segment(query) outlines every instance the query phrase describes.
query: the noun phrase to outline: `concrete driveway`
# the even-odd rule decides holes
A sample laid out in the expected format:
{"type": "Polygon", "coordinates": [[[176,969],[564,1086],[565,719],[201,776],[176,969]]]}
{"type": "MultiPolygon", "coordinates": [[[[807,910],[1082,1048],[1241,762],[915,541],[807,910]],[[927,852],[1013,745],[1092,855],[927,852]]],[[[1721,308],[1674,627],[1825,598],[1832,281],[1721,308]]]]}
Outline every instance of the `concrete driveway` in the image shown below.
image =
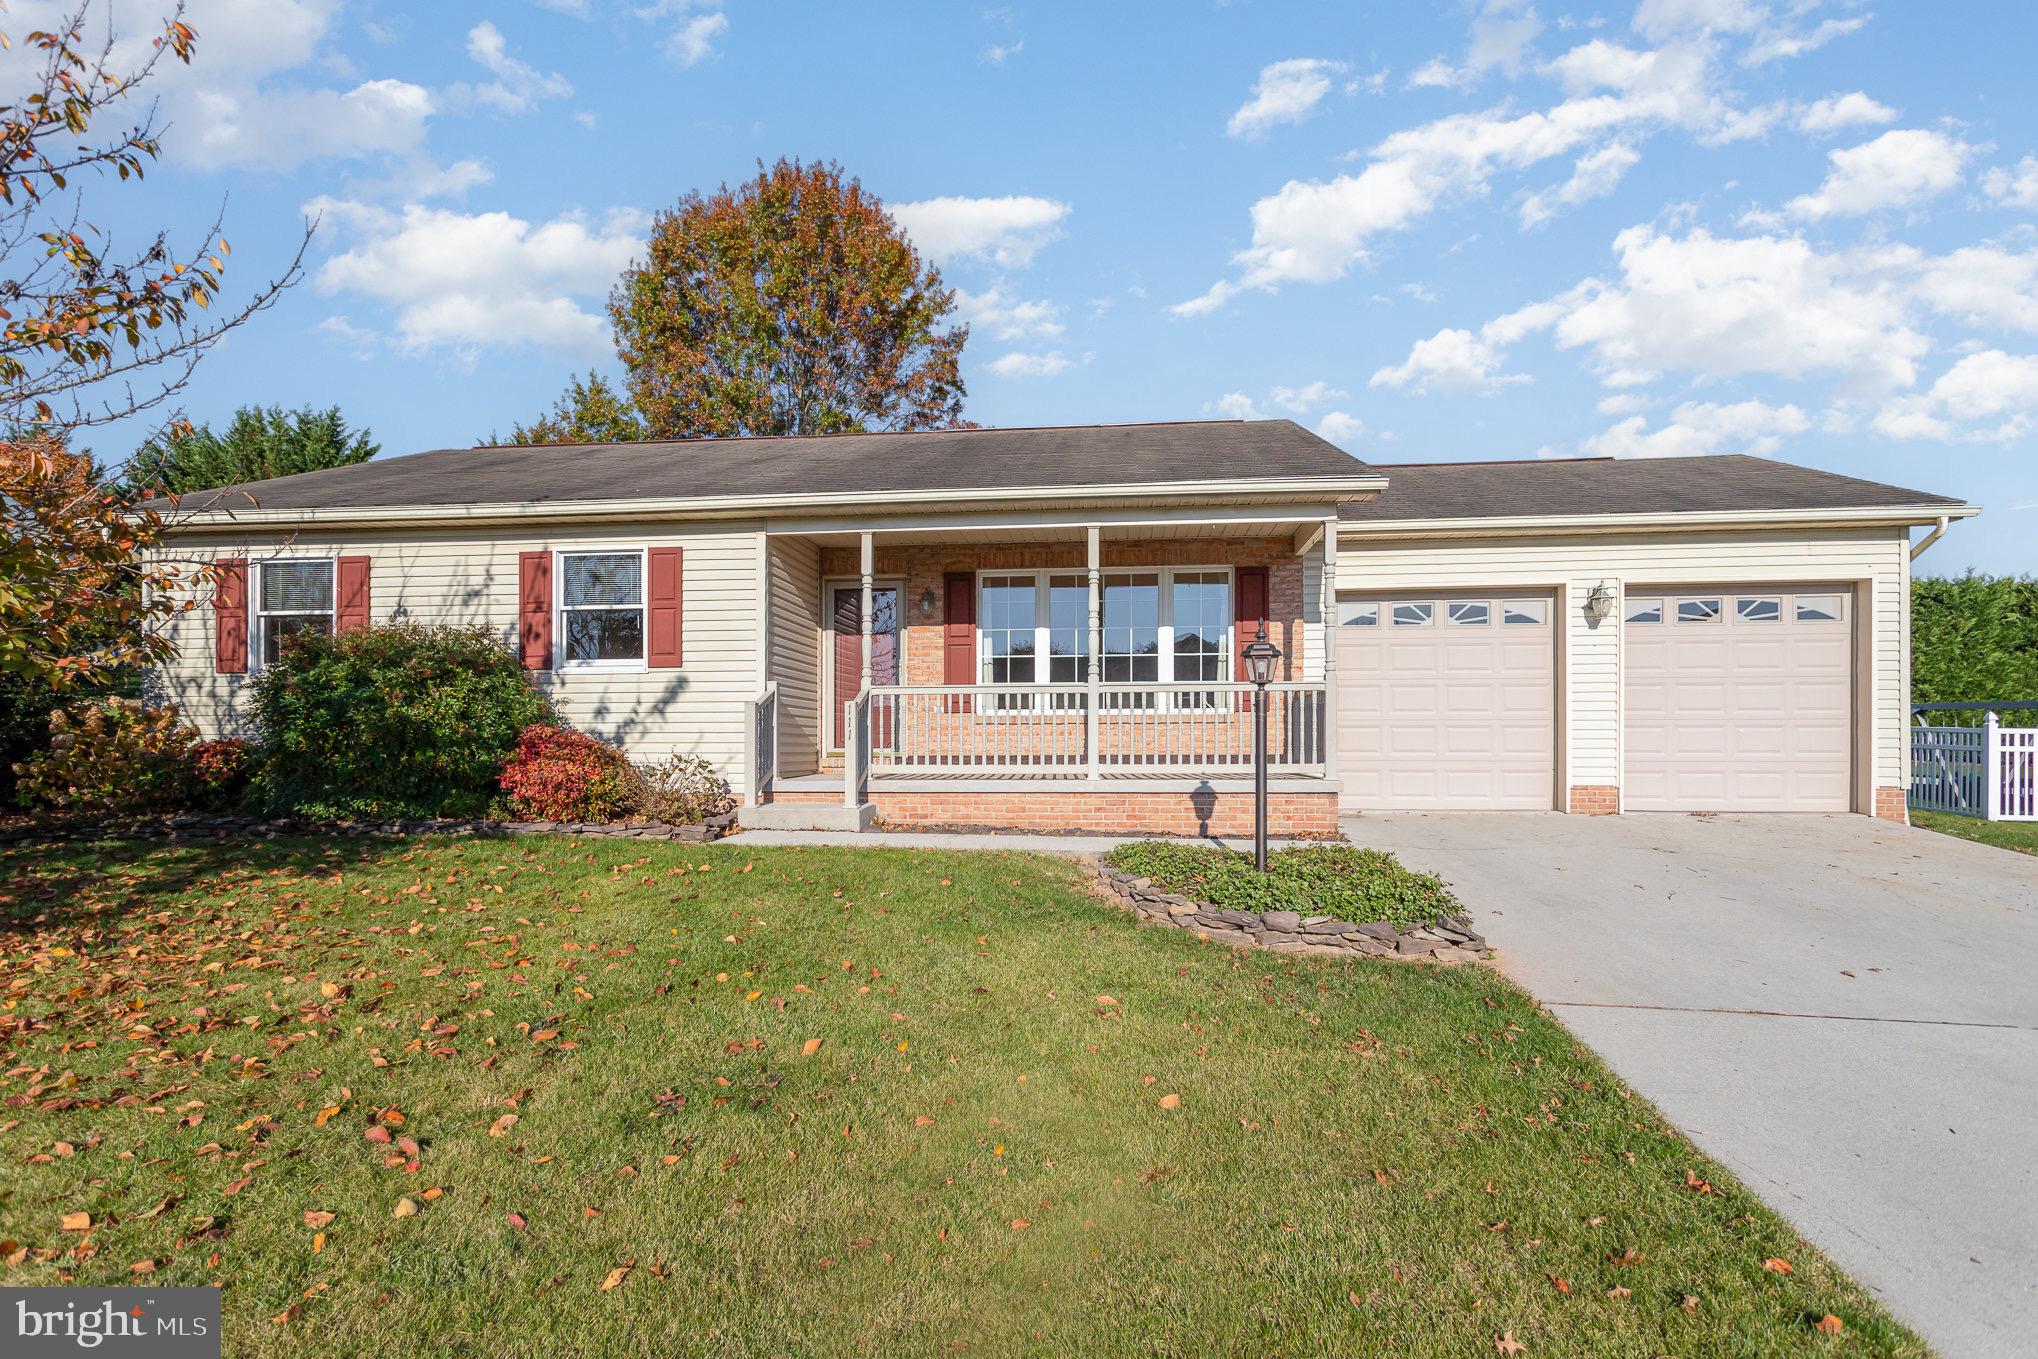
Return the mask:
{"type": "Polygon", "coordinates": [[[2038,859],[1859,817],[1492,814],[1370,814],[1345,820],[1347,835],[1451,881],[1513,975],[1712,1155],[1724,1163],[1949,1357],[2030,1355],[2038,1341],[2038,913],[2038,859]]]}

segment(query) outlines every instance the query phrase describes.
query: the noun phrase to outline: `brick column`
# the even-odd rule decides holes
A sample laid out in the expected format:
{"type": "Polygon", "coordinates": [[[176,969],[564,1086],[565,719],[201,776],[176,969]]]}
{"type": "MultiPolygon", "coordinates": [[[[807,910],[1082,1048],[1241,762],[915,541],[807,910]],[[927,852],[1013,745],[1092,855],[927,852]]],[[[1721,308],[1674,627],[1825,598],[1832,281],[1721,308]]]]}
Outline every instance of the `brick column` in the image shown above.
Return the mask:
{"type": "Polygon", "coordinates": [[[1908,825],[1907,789],[1882,785],[1875,790],[1874,816],[1881,819],[1908,825]]]}
{"type": "Polygon", "coordinates": [[[1588,815],[1616,815],[1620,809],[1618,787],[1609,785],[1572,785],[1568,791],[1567,811],[1573,814],[1588,815]]]}

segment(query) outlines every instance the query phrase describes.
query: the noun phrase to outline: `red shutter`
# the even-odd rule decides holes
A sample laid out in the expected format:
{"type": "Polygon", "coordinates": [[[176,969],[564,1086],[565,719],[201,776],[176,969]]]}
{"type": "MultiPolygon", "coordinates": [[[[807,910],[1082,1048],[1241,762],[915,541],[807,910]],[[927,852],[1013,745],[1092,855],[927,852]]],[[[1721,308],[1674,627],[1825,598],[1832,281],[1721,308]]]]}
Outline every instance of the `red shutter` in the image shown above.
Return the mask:
{"type": "Polygon", "coordinates": [[[370,592],[370,556],[339,556],[337,563],[337,602],[335,630],[341,633],[368,629],[371,625],[370,592]]]}
{"type": "Polygon", "coordinates": [[[219,559],[215,564],[218,574],[215,587],[216,641],[216,674],[246,674],[248,669],[248,564],[245,558],[219,559]]]}
{"type": "Polygon", "coordinates": [[[530,670],[548,670],[552,668],[552,557],[549,551],[520,552],[519,609],[519,649],[523,668],[530,670]]]}
{"type": "Polygon", "coordinates": [[[675,668],[682,665],[683,599],[683,549],[674,547],[648,549],[646,598],[648,615],[647,662],[650,667],[675,668]]]}
{"type": "MultiPolygon", "coordinates": [[[[978,682],[976,662],[976,607],[975,578],[970,572],[944,574],[943,683],[950,685],[972,685],[978,682]]],[[[956,711],[969,711],[970,705],[965,697],[954,704],[956,711]]]]}
{"type": "Polygon", "coordinates": [[[1254,640],[1260,628],[1268,622],[1269,593],[1268,570],[1264,567],[1239,567],[1235,571],[1234,681],[1245,682],[1249,676],[1243,657],[1244,648],[1254,640]]]}

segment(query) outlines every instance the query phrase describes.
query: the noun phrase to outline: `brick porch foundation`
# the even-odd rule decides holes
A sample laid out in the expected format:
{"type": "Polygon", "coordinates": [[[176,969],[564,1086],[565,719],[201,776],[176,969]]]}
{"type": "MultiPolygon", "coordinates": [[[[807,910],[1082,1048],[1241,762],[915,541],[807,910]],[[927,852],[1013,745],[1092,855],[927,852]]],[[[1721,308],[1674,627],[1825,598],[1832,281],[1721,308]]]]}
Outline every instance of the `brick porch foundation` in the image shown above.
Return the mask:
{"type": "MultiPolygon", "coordinates": [[[[976,825],[1040,831],[1075,830],[1130,834],[1144,833],[1240,836],[1253,832],[1253,799],[1249,793],[1145,792],[889,791],[873,788],[869,797],[881,821],[895,826],[976,825]]],[[[1281,836],[1325,836],[1337,832],[1337,794],[1327,793],[1272,793],[1269,797],[1269,832],[1281,836]]],[[[840,793],[790,791],[774,795],[775,802],[838,803],[840,793]]]]}
{"type": "Polygon", "coordinates": [[[1908,825],[1907,790],[1901,787],[1883,786],[1875,789],[1875,804],[1874,815],[1878,818],[1908,825]]]}
{"type": "Polygon", "coordinates": [[[1600,785],[1572,785],[1568,791],[1567,809],[1571,814],[1592,815],[1613,815],[1620,811],[1618,786],[1600,785]]]}

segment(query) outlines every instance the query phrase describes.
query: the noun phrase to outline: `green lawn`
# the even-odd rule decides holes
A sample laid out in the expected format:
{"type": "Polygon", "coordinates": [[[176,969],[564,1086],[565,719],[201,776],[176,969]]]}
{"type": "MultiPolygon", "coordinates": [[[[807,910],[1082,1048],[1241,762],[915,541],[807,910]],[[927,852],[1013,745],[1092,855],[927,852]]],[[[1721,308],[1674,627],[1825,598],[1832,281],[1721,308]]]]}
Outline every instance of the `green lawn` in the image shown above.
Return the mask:
{"type": "Polygon", "coordinates": [[[1508,1336],[1530,1356],[1923,1355],[1922,1345],[1493,971],[1239,954],[1174,930],[1144,929],[1085,890],[1074,865],[1020,854],[712,848],[531,839],[11,850],[0,855],[0,1026],[9,1066],[0,1083],[0,1284],[150,1282],[223,1285],[228,1354],[537,1355],[1494,1355],[1508,1336]]]}
{"type": "Polygon", "coordinates": [[[2030,854],[2038,854],[2038,823],[2020,822],[1989,822],[1978,818],[1915,810],[1910,813],[1913,825],[1981,843],[2030,854]]]}

